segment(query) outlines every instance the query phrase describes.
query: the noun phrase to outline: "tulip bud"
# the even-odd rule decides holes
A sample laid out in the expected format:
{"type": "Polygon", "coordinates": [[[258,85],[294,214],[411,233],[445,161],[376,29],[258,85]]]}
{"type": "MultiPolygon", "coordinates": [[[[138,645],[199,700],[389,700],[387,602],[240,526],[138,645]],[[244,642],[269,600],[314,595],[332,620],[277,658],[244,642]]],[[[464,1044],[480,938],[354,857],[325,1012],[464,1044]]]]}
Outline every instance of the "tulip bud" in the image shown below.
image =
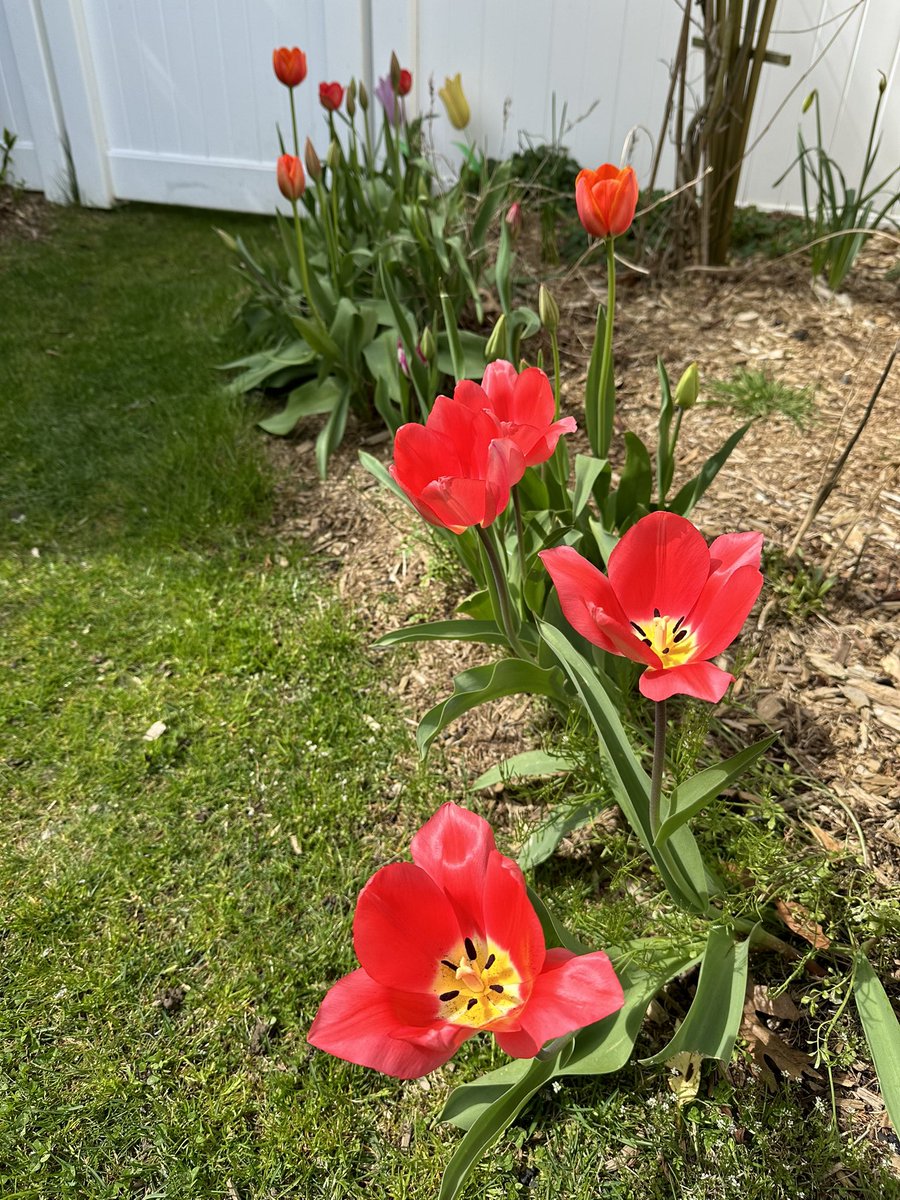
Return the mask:
{"type": "Polygon", "coordinates": [[[278,159],[276,173],[278,186],[285,198],[295,202],[302,196],[305,190],[305,180],[302,163],[299,158],[289,154],[284,154],[278,159]]]}
{"type": "Polygon", "coordinates": [[[879,72],[880,77],[879,82],[878,89],[880,95],[884,93],[886,89],[887,85],[887,80],[885,75],[883,72],[879,72]]]}
{"type": "Polygon", "coordinates": [[[422,335],[419,348],[423,357],[426,362],[432,362],[436,358],[437,348],[435,338],[431,327],[427,326],[422,335]]]}
{"type": "Polygon", "coordinates": [[[490,362],[506,354],[507,336],[507,322],[505,313],[501,313],[485,346],[485,356],[490,362]]]}
{"type": "Polygon", "coordinates": [[[805,99],[802,108],[802,113],[806,113],[812,105],[816,97],[817,93],[816,89],[813,89],[805,99]]]}
{"type": "Polygon", "coordinates": [[[401,74],[401,67],[396,52],[392,52],[390,62],[390,76],[392,88],[395,94],[399,93],[401,74]]]}
{"type": "Polygon", "coordinates": [[[522,225],[522,211],[520,202],[516,201],[509,207],[505,216],[505,222],[513,238],[517,237],[522,225]]]}
{"type": "Polygon", "coordinates": [[[558,305],[548,288],[542,283],[539,290],[539,315],[542,324],[547,331],[552,334],[556,332],[559,326],[560,315],[558,305]]]}
{"type": "Polygon", "coordinates": [[[397,338],[397,359],[400,370],[404,376],[408,378],[410,373],[409,371],[408,360],[403,345],[402,339],[397,338]]]}
{"type": "Polygon", "coordinates": [[[674,398],[677,405],[684,410],[692,409],[699,395],[699,373],[697,363],[693,362],[684,371],[676,387],[674,398]]]}
{"type": "Polygon", "coordinates": [[[364,84],[362,81],[359,82],[358,95],[360,105],[364,113],[368,111],[369,105],[369,100],[368,93],[364,84]]]}
{"type": "Polygon", "coordinates": [[[351,79],[347,89],[346,100],[346,107],[348,116],[352,119],[355,116],[356,106],[357,84],[355,79],[351,79]]]}
{"type": "Polygon", "coordinates": [[[333,172],[340,162],[341,156],[341,147],[336,139],[331,141],[326,156],[326,164],[333,172]]]}
{"type": "Polygon", "coordinates": [[[305,142],[304,157],[307,172],[314,181],[319,182],[322,176],[322,168],[320,160],[310,139],[308,137],[305,142]]]}

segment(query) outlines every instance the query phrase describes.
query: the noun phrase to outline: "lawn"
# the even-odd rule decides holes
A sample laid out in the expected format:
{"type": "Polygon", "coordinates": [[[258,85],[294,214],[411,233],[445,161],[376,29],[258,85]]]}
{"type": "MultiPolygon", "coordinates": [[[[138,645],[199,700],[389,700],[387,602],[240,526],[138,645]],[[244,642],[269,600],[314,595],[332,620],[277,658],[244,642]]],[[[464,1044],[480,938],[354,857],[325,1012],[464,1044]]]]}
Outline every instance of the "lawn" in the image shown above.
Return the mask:
{"type": "MultiPolygon", "coordinates": [[[[216,367],[233,349],[221,337],[241,287],[213,230],[221,215],[133,206],[109,213],[58,210],[40,240],[0,242],[5,316],[0,331],[3,418],[0,601],[3,628],[0,773],[4,786],[1,845],[0,1190],[5,1198],[224,1198],[432,1197],[459,1132],[434,1120],[451,1085],[505,1060],[485,1041],[470,1044],[448,1068],[420,1082],[401,1083],[313,1052],[304,1037],[326,987],[354,965],[350,927],[356,894],[374,869],[406,853],[411,835],[442,798],[468,802],[440,763],[418,765],[406,713],[391,691],[404,661],[372,652],[361,616],[340,601],[335,579],[308,550],[278,538],[271,518],[277,477],[247,408],[226,397],[216,367]]],[[[772,1092],[740,1065],[707,1075],[697,1104],[679,1110],[663,1069],[629,1068],[598,1081],[567,1081],[542,1094],[479,1167],[470,1195],[568,1200],[752,1200],[899,1196],[900,1186],[882,1167],[885,1145],[842,1138],[834,1131],[828,1091],[785,1080],[772,1092]]],[[[541,892],[582,936],[604,945],[632,911],[626,868],[601,885],[563,862],[541,870],[541,892]]],[[[260,221],[228,216],[229,230],[253,238],[260,221]]],[[[860,1032],[845,1026],[841,1054],[855,1056],[860,1032]]]]}

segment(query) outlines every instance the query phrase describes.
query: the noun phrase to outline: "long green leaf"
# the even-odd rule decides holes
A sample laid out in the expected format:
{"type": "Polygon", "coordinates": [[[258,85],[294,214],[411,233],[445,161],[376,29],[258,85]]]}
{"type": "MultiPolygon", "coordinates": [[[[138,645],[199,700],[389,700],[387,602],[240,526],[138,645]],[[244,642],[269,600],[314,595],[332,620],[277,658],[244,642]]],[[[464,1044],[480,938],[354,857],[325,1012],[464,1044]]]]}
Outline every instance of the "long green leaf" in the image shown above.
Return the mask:
{"type": "Polygon", "coordinates": [[[574,517],[578,517],[586,506],[593,492],[596,483],[601,476],[608,476],[612,473],[608,460],[580,454],[575,457],[575,484],[572,504],[574,517]]]}
{"type": "Polygon", "coordinates": [[[460,341],[457,319],[449,296],[442,292],[440,299],[453,369],[454,380],[458,383],[465,379],[466,368],[464,355],[460,341]]]}
{"type": "Polygon", "coordinates": [[[666,1061],[679,1052],[688,1051],[725,1062],[730,1060],[740,1025],[745,997],[750,937],[737,945],[732,931],[720,926],[713,926],[710,931],[702,960],[696,994],[687,1015],[671,1040],[658,1054],[640,1061],[649,1066],[666,1061]]]}
{"type": "Polygon", "coordinates": [[[516,779],[531,778],[569,772],[575,768],[575,761],[567,756],[550,753],[542,750],[532,750],[515,755],[490,768],[477,778],[470,786],[471,790],[476,791],[516,779]]]}
{"type": "Polygon", "coordinates": [[[664,507],[666,498],[674,473],[674,461],[670,436],[671,423],[674,412],[670,383],[666,369],[661,358],[657,358],[657,369],[660,383],[661,399],[657,428],[657,459],[656,463],[657,481],[657,501],[660,508],[664,507]]]}
{"type": "Polygon", "coordinates": [[[601,373],[605,327],[605,314],[602,306],[598,305],[595,333],[585,390],[585,417],[586,431],[591,448],[596,455],[598,453],[599,435],[600,431],[597,426],[601,410],[600,390],[601,386],[601,373]]]}
{"type": "Polygon", "coordinates": [[[649,453],[641,439],[630,430],[624,434],[626,446],[626,460],[616,492],[616,527],[623,532],[638,519],[649,511],[652,488],[652,469],[649,453]]]}
{"type": "Polygon", "coordinates": [[[327,465],[330,458],[342,440],[349,411],[349,403],[350,399],[349,384],[344,384],[342,391],[335,403],[327,422],[316,439],[315,452],[318,470],[321,478],[325,479],[327,475],[327,465]]]}
{"type": "Polygon", "coordinates": [[[267,432],[281,436],[289,434],[300,419],[306,416],[332,412],[342,393],[342,389],[334,377],[328,377],[323,380],[313,379],[290,392],[285,408],[280,412],[258,422],[259,426],[267,432]]]}
{"type": "Polygon", "coordinates": [[[856,955],[854,978],[854,995],[860,1019],[872,1056],[888,1115],[896,1133],[900,1136],[900,1024],[883,987],[866,956],[861,952],[856,955]]]}
{"type": "Polygon", "coordinates": [[[518,864],[523,870],[531,870],[536,866],[545,861],[555,852],[563,838],[573,831],[585,825],[606,808],[610,806],[609,799],[595,798],[577,805],[563,804],[553,810],[529,836],[524,843],[517,858],[518,864]]]}
{"type": "Polygon", "coordinates": [[[776,739],[776,734],[754,744],[723,762],[700,772],[676,787],[669,798],[665,816],[657,833],[656,843],[659,847],[677,830],[713,800],[769,748],[776,739]]]}
{"type": "Polygon", "coordinates": [[[492,620],[477,621],[468,619],[461,619],[427,623],[405,627],[388,632],[377,639],[374,646],[383,647],[423,641],[450,640],[458,640],[505,645],[507,640],[505,635],[492,620]]]}
{"type": "Polygon", "coordinates": [[[532,1060],[520,1059],[511,1061],[471,1082],[455,1088],[448,1098],[438,1118],[441,1123],[451,1123],[463,1130],[469,1130],[476,1120],[481,1116],[517,1082],[528,1072],[532,1060]]]}
{"type": "Polygon", "coordinates": [[[709,457],[703,465],[699,473],[679,490],[669,507],[671,511],[683,516],[688,516],[713,481],[732,452],[752,425],[752,421],[742,426],[731,435],[715,454],[709,457]]]}
{"type": "Polygon", "coordinates": [[[420,753],[424,758],[435,739],[445,727],[464,713],[490,700],[517,693],[540,695],[561,701],[565,700],[562,677],[556,668],[545,669],[520,659],[507,658],[462,672],[455,677],[453,694],[430,710],[420,721],[417,731],[417,742],[420,753]]]}

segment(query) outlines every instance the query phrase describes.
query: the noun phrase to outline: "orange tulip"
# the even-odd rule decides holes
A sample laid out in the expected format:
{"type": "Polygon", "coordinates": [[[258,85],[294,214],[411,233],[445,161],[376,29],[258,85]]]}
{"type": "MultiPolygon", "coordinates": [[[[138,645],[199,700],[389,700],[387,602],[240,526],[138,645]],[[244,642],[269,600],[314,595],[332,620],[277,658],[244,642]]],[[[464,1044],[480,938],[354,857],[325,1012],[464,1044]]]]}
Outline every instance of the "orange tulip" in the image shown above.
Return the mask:
{"type": "Polygon", "coordinates": [[[273,50],[273,66],[276,77],[287,87],[292,88],[301,83],[307,75],[307,61],[305,53],[296,47],[291,48],[281,47],[273,50]]]}
{"type": "Polygon", "coordinates": [[[278,159],[277,168],[277,180],[279,188],[286,199],[296,202],[304,193],[306,184],[302,163],[299,158],[289,154],[284,154],[278,159]]]}
{"type": "Polygon", "coordinates": [[[618,168],[612,164],[603,164],[595,171],[584,169],[578,174],[576,181],[576,205],[580,221],[590,235],[598,238],[615,237],[625,232],[630,226],[634,217],[639,191],[636,175],[632,167],[618,168]]]}

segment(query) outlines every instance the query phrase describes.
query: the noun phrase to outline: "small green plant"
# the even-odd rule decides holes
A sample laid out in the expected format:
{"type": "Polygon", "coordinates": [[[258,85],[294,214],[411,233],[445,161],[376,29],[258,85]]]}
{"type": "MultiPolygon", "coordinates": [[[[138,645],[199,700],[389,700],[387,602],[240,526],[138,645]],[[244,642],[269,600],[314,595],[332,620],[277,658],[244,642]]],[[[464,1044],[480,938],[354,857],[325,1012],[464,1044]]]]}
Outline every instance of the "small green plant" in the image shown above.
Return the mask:
{"type": "Polygon", "coordinates": [[[0,142],[0,188],[10,185],[14,182],[11,172],[12,153],[18,136],[4,126],[0,142]]]}
{"type": "Polygon", "coordinates": [[[835,577],[827,574],[826,568],[817,564],[809,564],[799,552],[791,558],[778,549],[767,549],[765,566],[766,576],[770,589],[778,599],[780,607],[793,621],[804,622],[813,613],[821,610],[825,596],[834,586],[837,581],[835,577]]]}
{"type": "Polygon", "coordinates": [[[806,231],[810,244],[811,265],[814,278],[824,277],[830,290],[836,291],[848,275],[859,251],[875,230],[886,221],[897,227],[897,222],[888,214],[900,198],[900,191],[886,192],[888,186],[900,170],[898,165],[875,184],[870,183],[881,143],[875,134],[887,84],[886,77],[880,73],[878,96],[870,125],[869,135],[859,181],[856,187],[848,187],[846,176],[824,147],[818,91],[813,90],[802,105],[804,114],[814,106],[816,138],[814,146],[807,146],[802,129],[798,129],[798,155],[776,183],[780,183],[795,165],[799,165],[806,231]]]}
{"type": "Polygon", "coordinates": [[[766,418],[777,415],[785,416],[803,429],[812,414],[814,398],[812,387],[796,388],[773,379],[764,372],[741,368],[734,373],[730,380],[714,380],[709,383],[710,398],[705,402],[711,406],[724,407],[746,419],[766,418]]]}

